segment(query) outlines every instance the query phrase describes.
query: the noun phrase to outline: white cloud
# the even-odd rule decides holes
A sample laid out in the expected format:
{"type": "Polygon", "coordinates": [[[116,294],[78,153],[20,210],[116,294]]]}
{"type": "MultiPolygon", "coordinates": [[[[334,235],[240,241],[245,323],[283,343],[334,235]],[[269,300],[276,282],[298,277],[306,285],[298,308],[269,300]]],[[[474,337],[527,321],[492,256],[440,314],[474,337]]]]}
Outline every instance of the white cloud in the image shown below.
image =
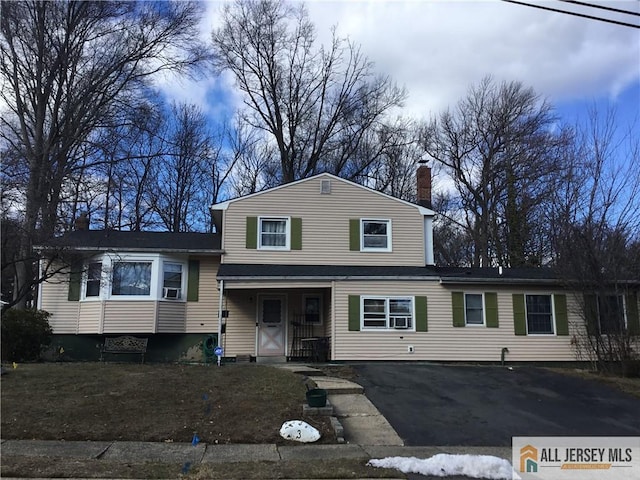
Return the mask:
{"type": "MultiPolygon", "coordinates": [[[[360,45],[380,73],[388,74],[399,84],[407,87],[409,94],[404,113],[417,117],[428,116],[456,103],[466,92],[469,86],[490,74],[498,80],[519,80],[555,103],[607,97],[613,100],[626,88],[640,81],[640,30],[493,0],[480,1],[424,0],[312,0],[307,2],[310,17],[316,26],[319,41],[329,43],[332,25],[337,25],[339,35],[347,36],[360,45]]],[[[168,80],[160,86],[167,95],[199,103],[207,112],[227,112],[241,106],[241,96],[235,91],[231,77],[216,78],[212,76],[198,82],[168,80]]],[[[203,38],[210,39],[211,28],[219,24],[219,11],[225,1],[209,1],[202,22],[203,38]]],[[[619,2],[606,2],[608,6],[639,11],[640,2],[628,0],[619,2]]],[[[561,8],[584,11],[584,7],[562,3],[561,8]]],[[[591,10],[590,15],[608,15],[601,10],[591,10]]]]}

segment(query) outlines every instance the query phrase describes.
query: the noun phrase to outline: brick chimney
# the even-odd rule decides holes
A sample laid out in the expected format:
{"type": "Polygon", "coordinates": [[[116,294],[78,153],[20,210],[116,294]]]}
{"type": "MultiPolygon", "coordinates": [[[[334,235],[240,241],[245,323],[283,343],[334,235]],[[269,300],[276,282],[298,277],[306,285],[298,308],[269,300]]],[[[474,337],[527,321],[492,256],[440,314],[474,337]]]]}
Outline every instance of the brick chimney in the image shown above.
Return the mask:
{"type": "Polygon", "coordinates": [[[76,231],[84,231],[89,230],[89,227],[90,221],[88,217],[86,212],[82,212],[79,217],[76,218],[74,222],[74,226],[76,231]]]}
{"type": "Polygon", "coordinates": [[[418,166],[416,177],[417,179],[417,201],[418,205],[431,209],[432,205],[432,193],[431,172],[431,168],[425,165],[418,166]]]}

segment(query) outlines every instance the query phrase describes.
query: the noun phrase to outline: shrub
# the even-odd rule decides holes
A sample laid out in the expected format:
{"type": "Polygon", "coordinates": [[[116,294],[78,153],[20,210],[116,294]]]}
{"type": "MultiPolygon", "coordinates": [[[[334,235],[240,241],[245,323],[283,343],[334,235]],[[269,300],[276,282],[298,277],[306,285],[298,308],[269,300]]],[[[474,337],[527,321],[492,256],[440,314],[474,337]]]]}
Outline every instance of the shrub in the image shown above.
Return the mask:
{"type": "Polygon", "coordinates": [[[1,339],[2,359],[8,361],[34,361],[39,360],[42,349],[50,344],[52,339],[52,331],[48,321],[50,313],[42,310],[28,309],[10,309],[3,312],[0,322],[1,326],[1,339]]]}

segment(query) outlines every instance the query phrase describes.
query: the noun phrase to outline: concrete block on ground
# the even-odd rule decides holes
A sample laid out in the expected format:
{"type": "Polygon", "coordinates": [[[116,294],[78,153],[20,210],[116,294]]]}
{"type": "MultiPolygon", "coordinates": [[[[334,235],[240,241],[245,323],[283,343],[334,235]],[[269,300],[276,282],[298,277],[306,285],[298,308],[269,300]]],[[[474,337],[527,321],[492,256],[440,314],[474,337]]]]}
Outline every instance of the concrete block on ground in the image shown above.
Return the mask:
{"type": "Polygon", "coordinates": [[[339,419],[343,426],[345,433],[345,440],[350,443],[354,443],[364,445],[389,445],[400,446],[405,445],[403,441],[383,416],[379,415],[372,415],[370,416],[342,417],[339,419]]]}
{"type": "Polygon", "coordinates": [[[205,453],[202,459],[202,463],[221,463],[255,461],[277,461],[281,459],[275,444],[229,444],[227,445],[208,445],[205,453]]]}
{"type": "Polygon", "coordinates": [[[271,365],[277,368],[299,374],[310,376],[322,376],[325,374],[322,370],[302,364],[287,363],[285,364],[277,364],[271,365]]]}
{"type": "Polygon", "coordinates": [[[358,445],[315,445],[293,446],[279,446],[278,451],[282,460],[329,460],[339,458],[369,458],[367,453],[358,445]]]}
{"type": "Polygon", "coordinates": [[[112,442],[74,441],[49,441],[27,440],[7,440],[2,443],[2,455],[41,456],[58,457],[80,459],[93,459],[97,458],[111,446],[112,442]]]}
{"type": "Polygon", "coordinates": [[[327,400],[326,406],[322,407],[311,407],[306,403],[303,404],[303,415],[320,416],[330,416],[334,414],[334,408],[330,401],[327,400]]]}
{"type": "Polygon", "coordinates": [[[114,442],[104,455],[103,459],[124,462],[151,462],[174,463],[183,463],[187,462],[196,463],[200,462],[205,452],[206,444],[202,443],[194,446],[190,443],[165,443],[143,442],[114,442]]]}
{"type": "Polygon", "coordinates": [[[338,443],[345,443],[344,434],[344,429],[341,423],[336,417],[332,416],[330,419],[331,425],[333,429],[338,443]]]}
{"type": "Polygon", "coordinates": [[[323,376],[325,377],[310,376],[311,380],[317,385],[317,388],[325,389],[330,394],[355,394],[364,392],[364,388],[358,384],[341,378],[331,377],[323,376]]]}

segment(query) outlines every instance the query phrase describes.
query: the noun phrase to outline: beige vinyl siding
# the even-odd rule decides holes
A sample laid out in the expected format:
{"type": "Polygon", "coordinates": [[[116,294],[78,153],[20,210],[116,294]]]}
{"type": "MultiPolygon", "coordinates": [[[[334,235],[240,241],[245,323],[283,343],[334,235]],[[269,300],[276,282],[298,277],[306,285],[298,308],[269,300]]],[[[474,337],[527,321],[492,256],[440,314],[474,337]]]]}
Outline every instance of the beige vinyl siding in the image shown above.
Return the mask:
{"type": "Polygon", "coordinates": [[[225,307],[229,312],[229,316],[226,321],[226,334],[223,339],[223,345],[225,356],[250,355],[255,355],[256,327],[256,302],[257,296],[255,291],[225,291],[225,307]]]}
{"type": "Polygon", "coordinates": [[[155,333],[155,324],[157,304],[159,302],[153,301],[106,301],[104,307],[103,333],[107,334],[142,333],[155,333]]]}
{"type": "Polygon", "coordinates": [[[320,177],[262,194],[232,202],[225,212],[223,229],[225,253],[223,263],[325,264],[329,258],[332,265],[405,265],[420,266],[425,264],[423,239],[424,217],[419,213],[418,208],[347,183],[331,178],[331,194],[320,194],[321,181],[327,177],[320,177]],[[302,219],[302,250],[274,251],[254,249],[246,249],[246,217],[251,216],[285,216],[302,219]],[[349,218],[390,219],[392,224],[392,252],[361,252],[349,250],[349,218]]]}
{"type": "Polygon", "coordinates": [[[80,308],[78,327],[77,333],[82,334],[93,334],[101,332],[101,324],[103,316],[103,307],[104,303],[100,301],[85,301],[83,302],[79,302],[80,308]]]}
{"type": "MultiPolygon", "coordinates": [[[[341,282],[336,284],[335,334],[333,360],[428,360],[451,361],[500,361],[502,348],[508,348],[507,361],[572,361],[576,359],[571,343],[571,336],[576,330],[576,319],[572,296],[567,294],[569,322],[569,336],[518,336],[514,335],[512,293],[530,293],[527,289],[506,289],[493,286],[481,289],[475,288],[445,288],[436,282],[414,281],[399,282],[341,282]],[[375,332],[369,331],[348,331],[348,295],[413,295],[427,296],[428,332],[416,332],[397,330],[375,332]],[[482,326],[453,327],[451,294],[453,290],[469,292],[497,291],[499,328],[489,328],[482,326]],[[408,346],[414,346],[414,353],[408,353],[408,346]]],[[[547,290],[543,293],[561,293],[547,290]]]]}
{"type": "Polygon", "coordinates": [[[68,275],[59,275],[53,277],[48,281],[41,284],[41,302],[39,308],[52,314],[50,315],[49,322],[54,334],[76,334],[78,327],[79,308],[80,306],[79,302],[71,302],[67,300],[69,287],[68,280],[68,275]]]}
{"type": "Polygon", "coordinates": [[[157,306],[157,333],[185,333],[185,314],[186,308],[184,302],[178,302],[160,301],[157,306]]]}
{"type": "Polygon", "coordinates": [[[186,302],[186,333],[216,333],[218,330],[219,293],[216,278],[220,261],[220,257],[190,257],[191,260],[200,260],[199,294],[197,302],[186,302]]]}

